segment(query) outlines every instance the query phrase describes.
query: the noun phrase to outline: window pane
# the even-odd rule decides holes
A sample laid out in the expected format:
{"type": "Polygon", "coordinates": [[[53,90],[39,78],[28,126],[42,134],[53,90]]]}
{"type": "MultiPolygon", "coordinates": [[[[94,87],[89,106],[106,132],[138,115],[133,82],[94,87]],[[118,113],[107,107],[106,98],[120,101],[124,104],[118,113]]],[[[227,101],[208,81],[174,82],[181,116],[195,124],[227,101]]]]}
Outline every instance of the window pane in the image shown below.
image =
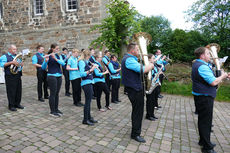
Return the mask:
{"type": "Polygon", "coordinates": [[[43,0],[36,0],[34,1],[35,7],[34,5],[35,10],[35,14],[42,14],[43,12],[43,0]]]}
{"type": "Polygon", "coordinates": [[[77,8],[77,0],[67,0],[67,2],[68,8],[67,6],[68,10],[76,10],[77,8]]]}

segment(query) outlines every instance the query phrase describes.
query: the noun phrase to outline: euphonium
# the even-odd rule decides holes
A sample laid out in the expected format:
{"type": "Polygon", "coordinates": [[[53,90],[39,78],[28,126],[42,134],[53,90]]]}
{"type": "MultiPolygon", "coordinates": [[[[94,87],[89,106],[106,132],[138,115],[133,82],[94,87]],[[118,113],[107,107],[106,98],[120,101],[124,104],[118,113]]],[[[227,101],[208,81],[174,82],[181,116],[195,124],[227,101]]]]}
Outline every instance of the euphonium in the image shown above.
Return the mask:
{"type": "Polygon", "coordinates": [[[18,66],[11,64],[10,67],[10,71],[12,74],[16,74],[20,71],[22,67],[21,64],[25,61],[26,57],[30,57],[31,56],[31,52],[29,50],[28,52],[24,54],[20,52],[21,53],[17,54],[13,60],[14,61],[16,61],[20,64],[18,66]]]}
{"type": "Polygon", "coordinates": [[[207,49],[208,47],[211,57],[212,61],[215,66],[216,73],[216,77],[219,77],[221,74],[221,69],[220,62],[218,57],[218,53],[220,50],[220,46],[216,43],[212,43],[206,46],[207,49]]]}

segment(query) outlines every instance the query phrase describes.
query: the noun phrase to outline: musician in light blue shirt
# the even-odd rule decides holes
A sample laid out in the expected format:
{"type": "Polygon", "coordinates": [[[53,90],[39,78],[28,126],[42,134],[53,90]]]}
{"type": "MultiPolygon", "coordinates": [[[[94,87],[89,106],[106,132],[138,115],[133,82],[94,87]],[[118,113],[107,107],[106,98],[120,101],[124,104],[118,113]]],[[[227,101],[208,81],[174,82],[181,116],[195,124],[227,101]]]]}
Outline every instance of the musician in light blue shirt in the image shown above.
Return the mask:
{"type": "Polygon", "coordinates": [[[105,99],[106,103],[105,108],[108,108],[106,109],[110,110],[112,109],[109,104],[109,100],[110,92],[108,87],[106,83],[105,82],[104,75],[108,73],[108,71],[107,69],[104,73],[103,68],[101,64],[102,58],[102,56],[98,53],[95,55],[96,59],[95,63],[98,67],[95,69],[94,70],[94,74],[95,90],[97,91],[96,94],[97,106],[99,111],[103,112],[106,110],[101,107],[101,98],[102,90],[105,94],[105,99]]]}
{"type": "Polygon", "coordinates": [[[98,122],[92,118],[90,111],[90,107],[93,94],[93,84],[92,86],[93,80],[93,73],[94,69],[98,66],[94,65],[89,65],[90,52],[88,50],[84,50],[81,54],[81,56],[78,60],[79,64],[80,75],[82,79],[81,85],[83,90],[85,94],[85,98],[84,113],[84,117],[82,123],[88,125],[92,126],[95,122],[96,123],[98,122]]]}
{"type": "Polygon", "coordinates": [[[60,55],[58,55],[59,50],[59,46],[56,44],[51,44],[51,48],[48,53],[49,55],[45,57],[45,59],[42,65],[42,69],[45,70],[47,69],[47,65],[48,66],[48,70],[47,77],[48,85],[50,89],[49,105],[50,107],[50,115],[54,117],[59,117],[63,115],[63,113],[58,109],[59,101],[59,94],[62,82],[62,75],[61,66],[65,65],[65,63],[60,55]]]}
{"type": "Polygon", "coordinates": [[[37,53],[32,57],[32,64],[36,67],[37,73],[37,78],[38,82],[37,85],[38,99],[40,102],[44,102],[46,100],[44,100],[49,98],[47,87],[48,87],[47,78],[47,71],[42,69],[42,64],[44,60],[44,47],[41,45],[39,45],[35,48],[37,49],[37,53]],[[43,93],[44,91],[44,99],[43,99],[43,93]],[[43,89],[42,87],[43,85],[43,89]]]}
{"type": "MultiPolygon", "coordinates": [[[[169,62],[165,60],[166,58],[165,54],[163,57],[160,57],[160,58],[157,62],[158,67],[160,67],[160,69],[163,65],[162,72],[164,72],[166,71],[165,67],[168,63],[169,62]]],[[[162,56],[161,51],[162,50],[157,49],[156,53],[155,54],[155,58],[159,57],[158,56],[162,56]]],[[[161,84],[163,84],[164,73],[163,75],[163,73],[161,74],[160,75],[159,79],[161,84]]],[[[158,98],[162,98],[164,97],[160,94],[161,90],[160,91],[161,87],[161,85],[158,90],[158,98]]],[[[158,107],[161,108],[161,106],[158,107]]]]}
{"type": "Polygon", "coordinates": [[[78,64],[78,56],[80,52],[79,50],[75,49],[72,50],[72,55],[68,60],[66,69],[69,71],[69,80],[71,81],[72,87],[73,100],[73,104],[78,107],[84,106],[81,102],[81,78],[79,69],[78,64]]]}

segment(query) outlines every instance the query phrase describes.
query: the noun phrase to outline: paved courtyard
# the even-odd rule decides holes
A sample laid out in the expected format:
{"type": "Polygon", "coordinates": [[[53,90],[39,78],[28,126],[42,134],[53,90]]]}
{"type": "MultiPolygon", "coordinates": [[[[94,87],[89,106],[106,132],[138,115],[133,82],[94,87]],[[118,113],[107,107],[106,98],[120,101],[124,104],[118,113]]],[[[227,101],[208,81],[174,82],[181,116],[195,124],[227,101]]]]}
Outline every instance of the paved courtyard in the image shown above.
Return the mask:
{"type": "MultiPolygon", "coordinates": [[[[60,100],[59,109],[64,112],[64,116],[57,118],[51,117],[49,114],[48,100],[44,103],[37,101],[36,83],[36,77],[27,76],[23,76],[23,90],[22,103],[26,108],[13,113],[7,110],[7,101],[4,83],[0,85],[0,153],[16,152],[27,153],[31,152],[36,153],[40,153],[45,152],[50,153],[67,152],[65,153],[78,152],[101,152],[105,153],[116,152],[121,152],[130,153],[134,152],[177,153],[200,153],[200,148],[198,144],[197,117],[193,112],[194,108],[193,99],[188,97],[165,95],[163,99],[158,101],[163,108],[155,111],[156,116],[160,118],[156,121],[143,120],[142,133],[147,142],[143,144],[130,139],[131,121],[130,122],[131,105],[126,95],[124,95],[121,87],[120,95],[121,103],[117,104],[111,104],[113,110],[104,112],[98,112],[96,105],[96,101],[92,99],[92,116],[100,122],[93,126],[89,126],[81,124],[83,116],[83,107],[75,107],[72,101],[72,97],[68,97],[64,96],[64,83],[60,95],[60,100]]],[[[230,103],[221,102],[215,102],[214,114],[214,118],[213,122],[214,126],[211,140],[218,145],[214,149],[219,153],[230,153],[230,103]]],[[[84,97],[82,91],[82,102],[84,102],[84,97]]],[[[106,104],[103,97],[102,105],[106,104]]]]}

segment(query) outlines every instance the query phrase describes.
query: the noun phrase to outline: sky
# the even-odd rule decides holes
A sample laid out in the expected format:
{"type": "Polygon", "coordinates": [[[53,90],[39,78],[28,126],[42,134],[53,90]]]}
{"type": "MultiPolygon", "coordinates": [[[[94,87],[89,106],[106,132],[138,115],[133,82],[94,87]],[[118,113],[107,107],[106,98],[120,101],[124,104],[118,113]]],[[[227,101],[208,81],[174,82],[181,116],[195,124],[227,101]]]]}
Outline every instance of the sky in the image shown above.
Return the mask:
{"type": "Polygon", "coordinates": [[[197,1],[195,0],[128,0],[131,5],[134,6],[139,13],[146,16],[154,16],[161,15],[163,16],[170,21],[171,25],[171,27],[173,30],[177,28],[185,30],[190,30],[192,26],[192,23],[186,23],[185,14],[183,12],[189,9],[193,2],[197,1]]]}

